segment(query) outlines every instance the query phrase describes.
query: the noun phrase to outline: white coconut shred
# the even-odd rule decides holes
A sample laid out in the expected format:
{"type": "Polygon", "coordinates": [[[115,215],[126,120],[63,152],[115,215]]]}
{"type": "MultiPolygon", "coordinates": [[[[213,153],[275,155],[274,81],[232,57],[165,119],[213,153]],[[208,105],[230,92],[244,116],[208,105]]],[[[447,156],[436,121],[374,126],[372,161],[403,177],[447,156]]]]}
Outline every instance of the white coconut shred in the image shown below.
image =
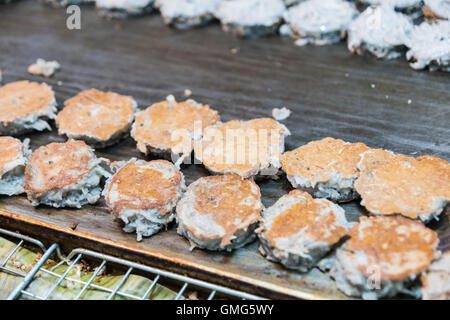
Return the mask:
{"type": "Polygon", "coordinates": [[[348,49],[353,52],[358,52],[364,48],[379,58],[396,58],[402,54],[394,49],[396,48],[405,45],[408,40],[413,29],[413,26],[410,19],[400,13],[395,12],[392,7],[386,5],[382,5],[375,8],[371,7],[368,8],[350,24],[348,32],[348,49]]]}

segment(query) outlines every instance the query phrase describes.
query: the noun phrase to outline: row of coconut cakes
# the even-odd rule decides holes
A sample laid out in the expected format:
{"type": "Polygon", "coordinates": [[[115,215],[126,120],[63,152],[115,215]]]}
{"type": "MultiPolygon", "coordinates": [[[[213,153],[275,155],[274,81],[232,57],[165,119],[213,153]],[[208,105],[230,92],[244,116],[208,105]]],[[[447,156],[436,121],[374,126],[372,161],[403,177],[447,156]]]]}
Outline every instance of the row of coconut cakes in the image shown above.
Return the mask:
{"type": "Polygon", "coordinates": [[[180,29],[194,28],[203,26],[216,19],[220,21],[224,31],[245,37],[261,37],[279,34],[292,37],[297,45],[323,45],[337,43],[345,39],[350,52],[361,55],[368,53],[380,58],[391,59],[405,56],[412,68],[449,71],[450,53],[450,2],[446,0],[290,0],[143,0],[136,1],[121,0],[43,0],[53,4],[66,5],[86,3],[95,3],[100,14],[109,17],[127,17],[146,14],[152,12],[154,8],[158,9],[165,23],[172,27],[180,29]]]}
{"type": "Polygon", "coordinates": [[[381,149],[371,148],[362,143],[349,143],[332,137],[314,141],[284,153],[284,140],[290,133],[284,125],[272,118],[260,118],[247,121],[233,120],[222,124],[218,112],[208,106],[189,100],[178,102],[172,97],[139,111],[133,97],[93,89],[84,91],[65,101],[63,109],[57,113],[53,89],[44,83],[18,81],[0,87],[0,145],[0,194],[12,195],[25,192],[32,204],[59,207],[79,207],[96,203],[102,195],[110,211],[122,221],[126,232],[136,232],[139,241],[158,232],[176,219],[178,232],[189,240],[192,248],[233,251],[259,237],[261,253],[268,259],[304,273],[317,266],[331,275],[344,293],[369,299],[406,293],[427,298],[448,298],[450,265],[449,254],[440,254],[437,234],[423,224],[440,217],[450,199],[450,167],[447,161],[433,156],[412,157],[381,149]],[[92,147],[102,148],[116,143],[131,133],[139,152],[156,154],[166,158],[173,154],[172,162],[165,160],[144,161],[133,158],[126,161],[114,162],[96,156],[92,147]],[[277,178],[283,171],[295,189],[282,197],[271,207],[263,208],[259,186],[252,178],[277,178]],[[54,119],[59,132],[69,138],[67,142],[44,145],[31,152],[28,148],[28,141],[11,137],[35,130],[52,130],[49,122],[54,119]],[[196,161],[201,162],[213,175],[200,178],[186,187],[180,167],[190,159],[193,150],[196,161]],[[347,221],[344,209],[336,203],[360,199],[369,214],[356,223],[347,221]]]}

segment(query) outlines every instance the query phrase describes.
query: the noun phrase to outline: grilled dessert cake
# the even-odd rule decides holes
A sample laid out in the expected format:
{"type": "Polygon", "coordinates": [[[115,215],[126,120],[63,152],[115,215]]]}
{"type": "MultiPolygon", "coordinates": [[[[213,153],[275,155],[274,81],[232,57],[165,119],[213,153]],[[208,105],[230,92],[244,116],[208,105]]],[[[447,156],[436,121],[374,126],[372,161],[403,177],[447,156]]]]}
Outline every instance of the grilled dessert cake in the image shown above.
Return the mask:
{"type": "Polygon", "coordinates": [[[307,0],[295,6],[290,7],[284,14],[284,18],[291,30],[290,35],[298,40],[294,43],[298,45],[304,45],[308,44],[323,45],[337,43],[346,36],[346,31],[351,21],[357,16],[358,12],[353,5],[347,1],[341,0],[307,0]]]}
{"type": "Polygon", "coordinates": [[[226,32],[230,32],[237,36],[248,37],[261,37],[273,35],[277,33],[278,28],[282,21],[283,14],[286,8],[282,0],[224,0],[221,1],[216,13],[216,17],[221,21],[222,29],[226,32]]]}
{"type": "Polygon", "coordinates": [[[413,25],[409,18],[401,13],[395,12],[393,8],[388,5],[383,5],[375,7],[369,7],[358,16],[355,20],[350,23],[348,30],[347,46],[351,53],[361,55],[368,52],[379,58],[393,59],[402,56],[406,50],[406,44],[413,29],[413,25]]]}
{"type": "Polygon", "coordinates": [[[450,20],[443,20],[432,23],[424,22],[418,26],[415,26],[407,43],[409,49],[406,54],[406,57],[410,63],[410,66],[414,69],[422,69],[427,68],[431,71],[439,70],[443,71],[450,72],[450,20]]]}
{"type": "Polygon", "coordinates": [[[316,198],[326,198],[334,201],[341,202],[350,201],[359,197],[354,188],[354,184],[359,175],[359,171],[357,165],[361,159],[361,155],[371,148],[362,143],[349,143],[342,140],[328,137],[318,141],[313,141],[292,151],[288,151],[281,156],[282,169],[286,172],[287,178],[294,188],[301,189],[308,192],[316,198]]]}
{"type": "Polygon", "coordinates": [[[137,104],[132,97],[126,96],[111,92],[104,92],[94,89],[89,89],[81,92],[75,96],[65,101],[65,106],[63,110],[58,113],[56,120],[59,134],[65,135],[69,138],[82,140],[91,145],[99,148],[103,148],[116,143],[123,138],[129,135],[137,104]]]}
{"type": "Polygon", "coordinates": [[[377,167],[369,173],[363,173],[355,183],[355,187],[362,199],[361,204],[364,205],[369,212],[376,215],[385,215],[400,214],[413,219],[419,219],[424,222],[428,222],[433,218],[437,218],[450,201],[450,166],[447,161],[439,158],[427,155],[415,158],[404,156],[396,156],[393,160],[388,161],[384,164],[377,167]]]}
{"type": "Polygon", "coordinates": [[[30,157],[25,170],[25,181],[24,188],[28,198],[34,206],[41,204],[56,207],[75,207],[79,208],[87,204],[93,204],[97,202],[100,197],[106,178],[110,176],[109,161],[105,159],[96,157],[93,150],[82,141],[70,140],[64,143],[52,143],[40,147],[34,151],[30,157]]]}
{"type": "Polygon", "coordinates": [[[23,143],[18,139],[6,136],[0,136],[0,150],[2,151],[0,154],[0,194],[9,196],[19,194],[24,192],[24,171],[30,152],[28,148],[29,139],[25,139],[23,143]]]}
{"type": "Polygon", "coordinates": [[[221,0],[157,0],[155,5],[158,7],[165,23],[177,29],[186,29],[203,26],[212,21],[215,17],[214,15],[221,0]]]}
{"type": "Polygon", "coordinates": [[[186,157],[190,155],[193,149],[193,142],[194,138],[200,138],[204,128],[220,121],[219,113],[208,106],[210,105],[202,105],[191,99],[181,103],[172,99],[154,104],[146,109],[136,114],[136,118],[132,128],[131,135],[137,143],[137,149],[144,154],[152,153],[166,157],[170,157],[171,154],[186,157]]]}
{"type": "Polygon", "coordinates": [[[294,190],[283,196],[272,206],[263,211],[263,222],[257,231],[260,241],[260,252],[269,260],[281,263],[285,267],[305,272],[318,264],[321,259],[328,255],[347,234],[352,225],[347,222],[344,210],[336,204],[325,199],[314,199],[308,193],[298,190],[294,190]]]}
{"type": "Polygon", "coordinates": [[[117,171],[107,182],[103,193],[108,207],[111,212],[125,223],[123,230],[129,233],[136,232],[138,241],[142,241],[142,237],[149,237],[166,227],[175,217],[175,207],[185,188],[183,174],[170,162],[163,160],[143,161],[134,158],[119,166],[117,171]]]}
{"type": "Polygon", "coordinates": [[[25,80],[6,84],[0,88],[0,135],[20,135],[34,130],[38,131],[51,130],[48,120],[56,118],[56,102],[54,93],[51,87],[44,83],[40,84],[36,82],[30,82],[25,80]]]}
{"type": "Polygon", "coordinates": [[[191,249],[197,247],[209,250],[224,250],[229,251],[241,247],[255,239],[254,231],[260,219],[260,213],[263,207],[260,198],[260,191],[258,185],[252,180],[243,179],[237,175],[223,175],[221,176],[210,176],[201,178],[191,184],[177,206],[177,219],[178,225],[177,232],[187,238],[191,244],[191,249]]]}
{"type": "Polygon", "coordinates": [[[425,227],[422,223],[399,216],[380,216],[376,217],[361,217],[360,222],[355,225],[350,232],[350,238],[336,253],[336,259],[330,275],[336,280],[337,287],[346,294],[350,296],[362,297],[364,299],[375,299],[385,297],[392,297],[400,293],[416,296],[420,296],[420,284],[418,280],[421,273],[427,270],[433,260],[439,253],[437,249],[439,240],[437,234],[432,230],[425,227]]]}
{"type": "Polygon", "coordinates": [[[280,166],[279,158],[284,150],[284,138],[290,134],[287,128],[275,120],[270,118],[260,118],[247,121],[232,120],[228,122],[210,126],[204,130],[203,138],[195,143],[194,147],[195,151],[195,157],[204,164],[207,169],[215,174],[223,174],[230,173],[239,175],[245,178],[254,176],[261,177],[275,177],[278,173],[280,166]]]}

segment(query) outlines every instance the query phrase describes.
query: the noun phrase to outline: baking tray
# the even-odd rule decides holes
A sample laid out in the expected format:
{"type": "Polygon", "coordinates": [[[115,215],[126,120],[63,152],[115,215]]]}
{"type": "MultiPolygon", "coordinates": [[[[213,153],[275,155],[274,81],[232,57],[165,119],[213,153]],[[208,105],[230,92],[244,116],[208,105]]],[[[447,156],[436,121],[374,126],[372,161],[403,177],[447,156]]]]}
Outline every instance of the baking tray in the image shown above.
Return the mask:
{"type": "MultiPolygon", "coordinates": [[[[414,155],[430,154],[450,160],[450,133],[449,124],[450,74],[412,71],[404,60],[385,61],[350,55],[344,44],[322,47],[296,47],[290,38],[272,38],[256,40],[238,39],[221,31],[218,23],[198,30],[178,31],[167,28],[158,14],[130,20],[107,20],[98,18],[93,7],[81,7],[81,30],[67,30],[65,9],[54,9],[32,1],[21,2],[0,6],[0,67],[5,82],[27,79],[40,81],[44,79],[27,74],[26,67],[38,58],[60,61],[62,68],[54,77],[45,81],[54,87],[58,104],[80,91],[91,87],[132,95],[143,108],[172,94],[180,101],[186,88],[193,92],[192,98],[218,109],[223,121],[270,116],[272,107],[288,106],[293,114],[284,122],[293,134],[286,141],[288,150],[313,140],[330,136],[414,155]]],[[[108,212],[103,202],[80,209],[54,209],[42,206],[33,208],[24,196],[0,197],[0,226],[62,244],[64,250],[82,247],[133,260],[270,298],[345,299],[328,276],[315,269],[306,274],[290,271],[266,260],[257,251],[257,242],[230,253],[216,253],[199,250],[189,251],[189,242],[177,235],[173,224],[169,229],[139,243],[135,241],[135,235],[122,232],[119,224],[108,212]]],[[[283,176],[277,181],[259,181],[264,205],[269,206],[292,188],[283,176]]],[[[97,155],[120,161],[133,157],[148,159],[136,151],[134,142],[130,138],[113,147],[97,151],[97,155]]],[[[448,207],[439,222],[430,223],[439,234],[443,251],[449,248],[448,207]]],[[[54,132],[29,134],[32,149],[54,141],[65,141],[54,132]]],[[[200,164],[181,167],[188,184],[209,173],[200,164]]],[[[349,219],[354,221],[365,211],[356,201],[343,205],[349,219]]]]}

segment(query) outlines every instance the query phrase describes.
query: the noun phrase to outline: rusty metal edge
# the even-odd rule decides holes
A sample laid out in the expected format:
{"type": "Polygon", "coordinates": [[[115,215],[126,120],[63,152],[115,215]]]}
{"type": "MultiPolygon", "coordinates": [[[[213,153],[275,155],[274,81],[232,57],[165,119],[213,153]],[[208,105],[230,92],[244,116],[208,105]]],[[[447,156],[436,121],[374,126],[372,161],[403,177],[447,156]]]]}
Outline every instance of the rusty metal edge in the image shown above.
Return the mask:
{"type": "Polygon", "coordinates": [[[300,290],[294,290],[279,286],[263,281],[261,281],[216,269],[192,263],[188,261],[167,256],[151,250],[144,250],[100,237],[68,228],[64,228],[20,215],[0,210],[0,221],[3,227],[9,227],[9,229],[34,236],[49,242],[56,242],[60,243],[63,249],[71,250],[78,247],[99,251],[114,256],[127,259],[157,267],[164,268],[170,271],[190,276],[202,280],[272,299],[297,299],[316,300],[333,299],[330,297],[317,295],[300,290]]]}

